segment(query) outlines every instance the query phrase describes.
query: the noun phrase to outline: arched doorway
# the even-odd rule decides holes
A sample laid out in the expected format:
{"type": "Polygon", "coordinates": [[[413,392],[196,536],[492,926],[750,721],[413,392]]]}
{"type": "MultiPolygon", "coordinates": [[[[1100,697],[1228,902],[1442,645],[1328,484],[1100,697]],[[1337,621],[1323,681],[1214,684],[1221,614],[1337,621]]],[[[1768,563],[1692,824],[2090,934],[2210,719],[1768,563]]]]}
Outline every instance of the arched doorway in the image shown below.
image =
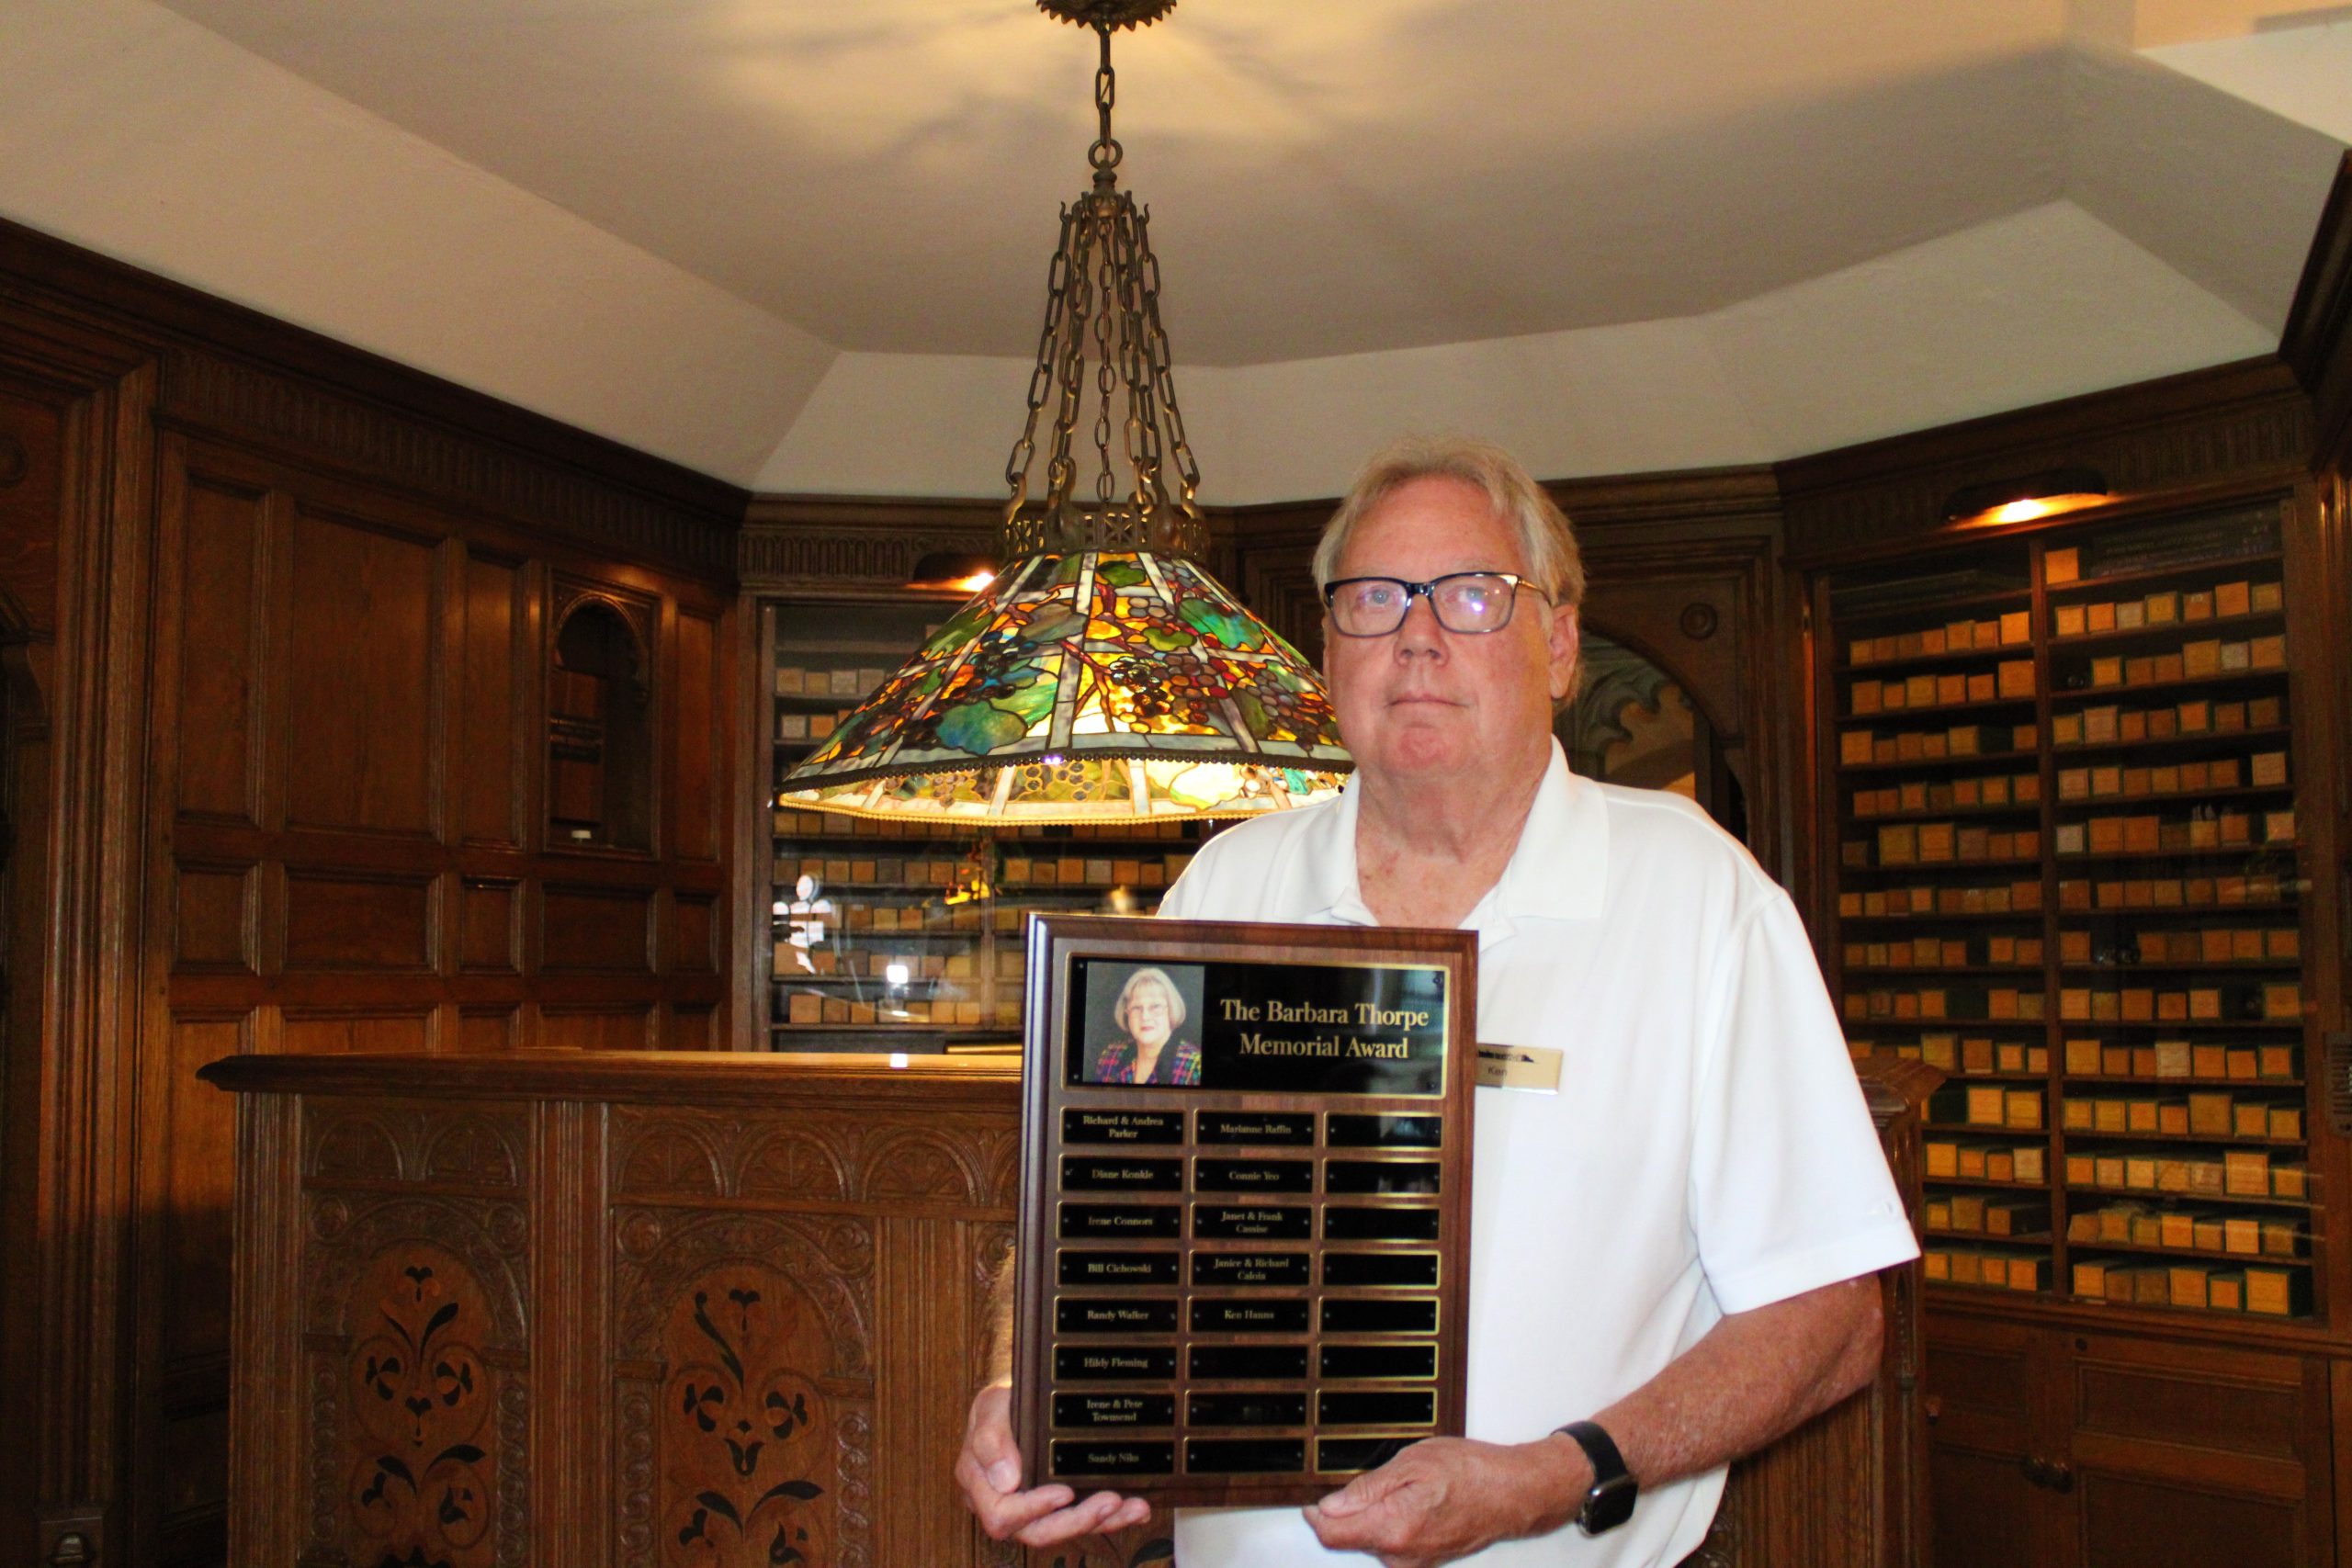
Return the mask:
{"type": "Polygon", "coordinates": [[[1745,791],[1725,759],[1714,723],[1665,668],[1588,625],[1582,637],[1582,679],[1577,697],[1555,716],[1554,729],[1575,773],[1598,780],[1679,794],[1693,801],[1735,836],[1747,840],[1748,826],[1745,791]]]}

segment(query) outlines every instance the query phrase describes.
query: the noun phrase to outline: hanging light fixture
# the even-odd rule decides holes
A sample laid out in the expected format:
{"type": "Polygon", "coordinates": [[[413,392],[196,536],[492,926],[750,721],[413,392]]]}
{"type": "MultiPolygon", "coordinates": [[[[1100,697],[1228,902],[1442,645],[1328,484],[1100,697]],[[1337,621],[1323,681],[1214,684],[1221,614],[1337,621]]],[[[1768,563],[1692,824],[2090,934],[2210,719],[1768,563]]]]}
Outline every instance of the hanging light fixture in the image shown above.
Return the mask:
{"type": "Polygon", "coordinates": [[[1176,0],[1037,0],[1044,12],[1094,29],[1100,39],[1092,187],[1064,209],[1024,426],[1011,453],[999,559],[1012,563],[781,782],[778,802],[872,817],[1017,824],[1246,816],[1329,798],[1351,763],[1314,668],[1203,569],[1208,533],[1195,500],[1200,477],[1177,403],[1145,212],[1116,184],[1111,33],[1160,18],[1176,0]],[[1051,402],[1043,496],[1031,493],[1041,416],[1051,402]],[[1081,494],[1079,470],[1091,446],[1092,494],[1081,494]]]}

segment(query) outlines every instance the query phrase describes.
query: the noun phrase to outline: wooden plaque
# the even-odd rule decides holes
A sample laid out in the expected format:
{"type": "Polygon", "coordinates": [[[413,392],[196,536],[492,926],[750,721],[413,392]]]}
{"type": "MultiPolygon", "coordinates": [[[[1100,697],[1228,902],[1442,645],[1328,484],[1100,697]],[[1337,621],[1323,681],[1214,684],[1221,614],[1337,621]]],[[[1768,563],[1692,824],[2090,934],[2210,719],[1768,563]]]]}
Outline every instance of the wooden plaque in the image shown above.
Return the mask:
{"type": "Polygon", "coordinates": [[[1463,1431],[1476,983],[1474,932],[1041,916],[1030,924],[1013,1413],[1028,1482],[1144,1495],[1161,1504],[1298,1504],[1312,1501],[1420,1438],[1463,1431]],[[1133,1081],[1146,1049],[1156,1044],[1148,1081],[1133,1081]]]}

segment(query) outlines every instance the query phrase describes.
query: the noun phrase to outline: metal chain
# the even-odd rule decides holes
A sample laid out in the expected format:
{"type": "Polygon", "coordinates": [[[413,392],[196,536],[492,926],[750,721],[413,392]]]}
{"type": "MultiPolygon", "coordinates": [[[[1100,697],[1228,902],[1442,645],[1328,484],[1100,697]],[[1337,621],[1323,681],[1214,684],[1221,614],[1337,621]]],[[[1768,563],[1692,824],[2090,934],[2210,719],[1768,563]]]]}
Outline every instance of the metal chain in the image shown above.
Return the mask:
{"type": "Polygon", "coordinates": [[[1124,152],[1112,134],[1112,113],[1115,99],[1115,78],[1112,64],[1111,28],[1107,23],[1098,22],[1096,28],[1100,40],[1100,62],[1095,78],[1094,95],[1098,114],[1098,139],[1090,149],[1089,162],[1095,170],[1098,186],[1109,183],[1124,152]]]}
{"type": "Polygon", "coordinates": [[[1097,282],[1096,296],[1101,307],[1093,321],[1096,367],[1097,413],[1093,434],[1099,465],[1095,486],[1098,504],[1108,508],[1114,496],[1111,448],[1111,414],[1118,386],[1118,367],[1114,353],[1114,328],[1124,328],[1126,305],[1118,271],[1115,237],[1118,198],[1100,198],[1091,227],[1096,251],[1092,258],[1097,282]]]}
{"type": "Polygon", "coordinates": [[[1122,150],[1111,132],[1115,92],[1108,23],[1095,21],[1102,53],[1095,85],[1099,136],[1088,153],[1095,175],[1093,191],[1062,209],[1061,237],[1049,270],[1047,305],[1027,397],[1026,422],[1008,460],[1004,541],[1009,558],[1047,548],[1080,547],[1073,529],[1097,548],[1148,548],[1195,556],[1206,546],[1196,503],[1200,477],[1175,395],[1171,355],[1159,312],[1159,271],[1148,238],[1148,217],[1114,182],[1122,150]],[[1091,436],[1100,467],[1091,520],[1070,506],[1078,475],[1073,448],[1086,395],[1089,352],[1096,360],[1092,389],[1098,401],[1091,436]],[[1029,472],[1036,455],[1038,420],[1050,395],[1057,403],[1050,432],[1046,496],[1040,508],[1030,502],[1029,472]],[[1112,406],[1123,389],[1126,397],[1121,449],[1134,477],[1133,493],[1123,505],[1114,486],[1111,444],[1112,406]],[[1172,460],[1177,494],[1170,497],[1169,466],[1172,460]]]}
{"type": "Polygon", "coordinates": [[[1049,266],[1048,299],[1028,394],[1025,425],[1008,459],[1005,477],[1011,494],[1006,513],[1010,520],[1026,502],[1028,472],[1034,459],[1037,421],[1049,389],[1054,385],[1055,346],[1066,306],[1073,210],[1066,206],[1062,211],[1061,236],[1049,266]]]}

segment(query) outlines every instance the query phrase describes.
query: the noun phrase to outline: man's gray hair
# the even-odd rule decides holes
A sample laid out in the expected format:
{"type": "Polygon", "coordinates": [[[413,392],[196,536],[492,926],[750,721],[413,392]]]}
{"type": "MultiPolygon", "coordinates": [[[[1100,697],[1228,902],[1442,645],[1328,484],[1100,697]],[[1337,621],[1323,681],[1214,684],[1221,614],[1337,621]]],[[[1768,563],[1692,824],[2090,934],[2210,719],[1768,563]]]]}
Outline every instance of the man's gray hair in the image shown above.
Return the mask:
{"type": "Polygon", "coordinates": [[[1476,486],[1487,495],[1496,515],[1516,533],[1528,577],[1561,607],[1580,606],[1585,586],[1584,570],[1573,527],[1565,513],[1513,456],[1494,443],[1464,436],[1406,436],[1391,443],[1370,457],[1322,533],[1311,566],[1318,592],[1336,577],[1336,568],[1354,527],[1394,491],[1417,479],[1451,478],[1476,486]]]}

